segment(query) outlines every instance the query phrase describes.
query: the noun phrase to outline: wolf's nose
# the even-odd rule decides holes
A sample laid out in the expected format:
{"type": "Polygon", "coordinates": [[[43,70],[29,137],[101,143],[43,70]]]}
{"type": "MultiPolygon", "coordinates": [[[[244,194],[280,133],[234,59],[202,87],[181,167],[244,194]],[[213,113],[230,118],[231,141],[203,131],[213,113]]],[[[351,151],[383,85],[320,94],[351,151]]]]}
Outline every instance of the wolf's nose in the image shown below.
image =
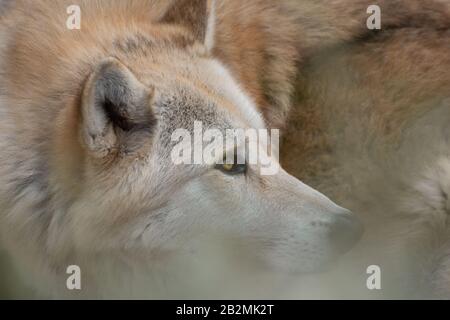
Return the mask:
{"type": "Polygon", "coordinates": [[[335,220],[331,227],[330,232],[330,238],[334,248],[338,253],[342,254],[350,250],[362,236],[364,229],[362,224],[358,218],[354,214],[349,211],[344,209],[342,213],[335,215],[335,220]]]}

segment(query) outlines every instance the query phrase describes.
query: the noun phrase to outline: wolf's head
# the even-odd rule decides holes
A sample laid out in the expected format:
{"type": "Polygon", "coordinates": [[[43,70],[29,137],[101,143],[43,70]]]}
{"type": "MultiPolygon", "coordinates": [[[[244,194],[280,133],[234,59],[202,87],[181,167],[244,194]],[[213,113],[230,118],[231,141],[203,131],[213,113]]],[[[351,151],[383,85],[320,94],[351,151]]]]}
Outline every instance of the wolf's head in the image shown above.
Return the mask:
{"type": "MultiPolygon", "coordinates": [[[[190,239],[201,233],[211,233],[242,240],[253,253],[272,267],[290,271],[310,271],[325,265],[333,258],[349,249],[362,233],[360,225],[350,212],[338,206],[326,197],[280,169],[273,175],[261,175],[261,163],[221,164],[224,154],[215,154],[217,163],[175,164],[172,155],[178,141],[174,141],[173,134],[178,128],[194,135],[194,122],[201,122],[204,129],[214,129],[222,133],[229,129],[266,128],[265,123],[252,99],[221,63],[210,54],[214,44],[214,17],[212,8],[208,8],[205,1],[183,1],[177,7],[168,11],[153,28],[151,32],[131,34],[114,39],[111,43],[111,54],[100,59],[85,82],[82,93],[62,120],[60,139],[56,150],[57,156],[55,183],[63,186],[64,194],[76,194],[66,214],[68,224],[55,222],[51,229],[68,228],[76,247],[85,250],[113,250],[127,252],[139,252],[139,255],[166,254],[176,251],[190,239]]],[[[206,138],[200,141],[193,139],[192,150],[207,143],[206,138]]],[[[244,152],[242,145],[234,145],[237,154],[244,152]]],[[[279,164],[276,155],[270,154],[272,163],[279,164]]],[[[244,160],[248,155],[240,154],[244,160]]]]}

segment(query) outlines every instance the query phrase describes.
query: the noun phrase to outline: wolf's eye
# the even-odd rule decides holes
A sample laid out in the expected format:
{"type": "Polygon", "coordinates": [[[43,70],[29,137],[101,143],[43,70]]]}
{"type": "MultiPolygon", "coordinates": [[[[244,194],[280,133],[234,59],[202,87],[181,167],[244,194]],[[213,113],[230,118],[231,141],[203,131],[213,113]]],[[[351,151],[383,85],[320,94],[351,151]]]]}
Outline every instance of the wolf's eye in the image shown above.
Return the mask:
{"type": "Polygon", "coordinates": [[[233,163],[227,163],[227,156],[226,152],[223,156],[223,163],[221,164],[216,164],[215,168],[218,169],[224,173],[231,175],[244,174],[245,174],[247,170],[247,166],[245,163],[245,159],[243,162],[243,159],[239,159],[237,150],[235,148],[234,153],[234,159],[233,163]]]}
{"type": "Polygon", "coordinates": [[[247,168],[246,164],[218,164],[217,163],[216,168],[227,174],[240,174],[245,173],[247,168]]]}

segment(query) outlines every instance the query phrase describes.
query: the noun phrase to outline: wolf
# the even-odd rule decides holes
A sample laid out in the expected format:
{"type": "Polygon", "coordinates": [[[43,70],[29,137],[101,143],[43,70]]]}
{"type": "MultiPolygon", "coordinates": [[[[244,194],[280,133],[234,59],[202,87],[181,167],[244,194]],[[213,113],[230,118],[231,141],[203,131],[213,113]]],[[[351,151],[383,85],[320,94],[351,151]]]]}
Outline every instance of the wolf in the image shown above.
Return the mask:
{"type": "MultiPolygon", "coordinates": [[[[215,54],[213,48],[225,46],[230,30],[224,25],[239,28],[234,12],[247,7],[239,2],[223,2],[216,5],[203,1],[179,1],[172,4],[165,1],[73,1],[60,0],[36,2],[24,1],[4,2],[0,28],[1,93],[0,97],[1,139],[0,171],[1,235],[3,244],[24,281],[41,297],[72,297],[66,286],[67,266],[78,265],[82,273],[82,291],[74,297],[109,297],[116,291],[123,296],[135,290],[131,277],[152,277],[151,269],[188,247],[192,240],[206,234],[238,240],[242,249],[267,268],[288,272],[306,272],[322,268],[351,247],[361,235],[361,225],[354,215],[282,170],[271,176],[261,176],[256,165],[246,165],[238,170],[233,166],[187,165],[175,166],[169,156],[174,145],[170,133],[179,128],[193,130],[194,121],[201,121],[204,127],[223,130],[230,128],[268,128],[256,99],[239,79],[245,74],[236,75],[217,57],[228,55],[225,50],[215,54]],[[78,4],[82,17],[80,31],[66,28],[67,7],[78,4]]],[[[281,18],[286,6],[256,1],[252,10],[259,8],[281,18]]]]}
{"type": "MultiPolygon", "coordinates": [[[[40,297],[131,297],[140,289],[139,297],[157,294],[155,284],[166,284],[157,271],[169,271],[165,263],[171,262],[191,277],[184,264],[186,259],[194,257],[198,248],[224,242],[233,246],[232,253],[239,253],[239,269],[243,258],[251,260],[250,268],[265,268],[283,273],[303,273],[322,269],[351,248],[362,235],[362,226],[356,216],[283,170],[272,176],[259,175],[258,165],[231,166],[175,165],[169,160],[173,144],[170,133],[179,128],[192,131],[194,122],[201,121],[205,127],[223,131],[230,128],[282,128],[287,126],[299,65],[322,49],[369,37],[365,21],[370,1],[303,1],[285,0],[217,1],[195,0],[166,1],[148,0],[66,0],[31,2],[2,0],[0,17],[0,217],[1,241],[21,279],[40,297]],[[66,268],[76,264],[82,271],[82,290],[72,293],[66,286],[66,268]],[[81,30],[70,30],[66,28],[67,8],[74,5],[81,8],[81,30]]],[[[436,28],[445,28],[445,1],[426,5],[419,1],[381,1],[384,28],[414,27],[425,23],[436,28]]],[[[214,262],[201,262],[200,282],[214,271],[214,262]]],[[[214,260],[222,268],[226,261],[214,260]]],[[[178,295],[171,290],[169,297],[178,295]]]]}

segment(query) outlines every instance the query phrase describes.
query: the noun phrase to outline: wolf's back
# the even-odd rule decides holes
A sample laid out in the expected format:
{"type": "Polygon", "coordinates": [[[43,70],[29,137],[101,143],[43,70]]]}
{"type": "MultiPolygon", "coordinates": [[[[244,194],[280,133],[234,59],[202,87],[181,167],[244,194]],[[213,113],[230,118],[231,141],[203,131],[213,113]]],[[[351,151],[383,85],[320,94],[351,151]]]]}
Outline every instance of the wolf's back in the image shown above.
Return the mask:
{"type": "Polygon", "coordinates": [[[283,128],[290,109],[291,99],[295,89],[293,84],[305,61],[316,53],[325,48],[378,35],[389,30],[406,27],[411,28],[424,27],[438,29],[448,28],[450,24],[450,1],[390,0],[383,0],[375,2],[381,9],[381,30],[368,30],[367,23],[369,16],[368,10],[374,3],[370,0],[283,0],[279,1],[259,0],[245,1],[233,0],[219,1],[217,5],[217,34],[215,50],[216,54],[233,72],[241,81],[244,87],[252,96],[264,113],[270,126],[283,128]]]}

